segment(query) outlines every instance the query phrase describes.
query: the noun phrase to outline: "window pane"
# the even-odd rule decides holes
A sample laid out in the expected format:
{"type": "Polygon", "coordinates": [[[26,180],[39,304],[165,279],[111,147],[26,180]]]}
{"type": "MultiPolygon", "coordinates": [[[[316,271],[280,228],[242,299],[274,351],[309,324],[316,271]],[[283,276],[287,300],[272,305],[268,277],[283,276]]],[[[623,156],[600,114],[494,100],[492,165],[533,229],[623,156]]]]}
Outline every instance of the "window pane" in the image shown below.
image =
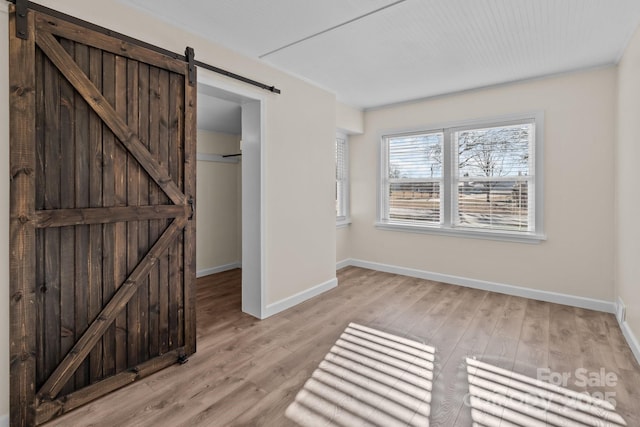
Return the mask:
{"type": "Polygon", "coordinates": [[[497,127],[460,131],[455,133],[456,144],[458,151],[458,176],[463,177],[491,177],[526,176],[530,175],[529,164],[533,133],[533,123],[511,126],[497,127]]]}
{"type": "Polygon", "coordinates": [[[339,218],[343,218],[347,216],[346,197],[346,186],[348,185],[347,156],[347,143],[345,139],[341,138],[336,138],[336,216],[339,218]]]}
{"type": "Polygon", "coordinates": [[[394,182],[389,184],[389,219],[397,221],[407,221],[425,223],[440,224],[440,184],[437,182],[412,182],[408,183],[398,182],[394,182]]]}
{"type": "Polygon", "coordinates": [[[499,230],[522,231],[529,231],[528,183],[525,181],[485,181],[483,182],[463,182],[458,184],[458,225],[476,228],[489,228],[499,230]]]}
{"type": "Polygon", "coordinates": [[[340,138],[336,138],[336,180],[344,180],[346,177],[346,141],[340,138]]]}
{"type": "Polygon", "coordinates": [[[455,145],[458,151],[457,173],[454,178],[457,183],[457,216],[455,220],[456,226],[526,232],[531,230],[529,202],[528,196],[529,190],[528,180],[531,176],[532,168],[533,124],[521,124],[515,125],[458,131],[454,133],[455,145]]]}
{"type": "Polygon", "coordinates": [[[406,178],[410,179],[433,178],[442,178],[442,157],[443,133],[432,133],[430,134],[392,137],[388,139],[389,166],[388,168],[389,178],[406,178]]]}
{"type": "Polygon", "coordinates": [[[336,181],[336,217],[342,217],[346,216],[345,209],[345,202],[344,204],[345,197],[344,193],[345,181],[336,181]]]}

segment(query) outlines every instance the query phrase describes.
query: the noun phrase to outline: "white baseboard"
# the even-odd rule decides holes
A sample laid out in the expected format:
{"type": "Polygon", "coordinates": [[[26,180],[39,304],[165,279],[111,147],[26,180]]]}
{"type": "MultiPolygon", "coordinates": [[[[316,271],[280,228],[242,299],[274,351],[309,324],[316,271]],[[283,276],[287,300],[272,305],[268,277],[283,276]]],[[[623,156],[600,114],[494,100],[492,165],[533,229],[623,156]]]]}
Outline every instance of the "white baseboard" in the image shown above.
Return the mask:
{"type": "Polygon", "coordinates": [[[622,332],[631,350],[640,365],[640,343],[629,325],[626,321],[626,308],[624,303],[622,299],[618,296],[616,303],[616,317],[622,332]]]}
{"type": "Polygon", "coordinates": [[[222,272],[242,267],[241,262],[237,262],[218,266],[199,270],[196,273],[196,277],[201,277],[222,272]]]}
{"type": "Polygon", "coordinates": [[[620,327],[625,338],[631,350],[640,365],[640,343],[626,321],[625,322],[620,323],[620,327]]]}
{"type": "Polygon", "coordinates": [[[336,263],[336,270],[338,270],[351,265],[352,260],[350,259],[346,259],[336,263]]]}
{"type": "Polygon", "coordinates": [[[539,290],[511,285],[431,272],[355,259],[352,259],[341,262],[350,261],[342,266],[348,265],[380,271],[457,285],[515,296],[577,307],[610,313],[616,313],[616,304],[613,302],[582,297],[559,293],[539,290]]]}
{"type": "Polygon", "coordinates": [[[9,427],[10,423],[9,424],[10,419],[9,414],[3,414],[5,415],[0,415],[0,427],[9,427]]]}
{"type": "Polygon", "coordinates": [[[265,308],[262,319],[269,317],[301,303],[309,299],[336,287],[338,282],[336,277],[304,291],[269,305],[265,308]]]}

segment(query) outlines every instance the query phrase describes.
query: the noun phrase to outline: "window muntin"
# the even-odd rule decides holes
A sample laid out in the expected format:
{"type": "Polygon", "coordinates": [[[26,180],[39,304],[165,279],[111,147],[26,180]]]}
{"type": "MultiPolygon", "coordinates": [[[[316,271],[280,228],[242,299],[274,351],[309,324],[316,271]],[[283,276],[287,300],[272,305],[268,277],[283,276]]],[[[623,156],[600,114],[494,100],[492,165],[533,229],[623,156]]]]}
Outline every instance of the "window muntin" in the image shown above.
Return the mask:
{"type": "Polygon", "coordinates": [[[452,126],[436,130],[383,136],[382,165],[379,226],[458,234],[512,236],[527,238],[542,238],[541,221],[541,210],[536,210],[536,197],[539,175],[536,171],[536,118],[543,119],[542,115],[462,126],[452,126]]]}

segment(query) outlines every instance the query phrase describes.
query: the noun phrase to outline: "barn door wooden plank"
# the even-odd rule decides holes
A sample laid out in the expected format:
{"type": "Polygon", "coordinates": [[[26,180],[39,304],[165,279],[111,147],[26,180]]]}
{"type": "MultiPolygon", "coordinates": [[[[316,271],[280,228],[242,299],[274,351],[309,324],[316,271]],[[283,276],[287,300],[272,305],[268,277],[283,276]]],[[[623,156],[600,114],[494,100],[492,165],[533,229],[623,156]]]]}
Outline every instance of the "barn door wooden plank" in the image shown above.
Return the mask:
{"type": "MultiPolygon", "coordinates": [[[[89,107],[79,94],[75,91],[75,122],[76,126],[74,130],[75,150],[75,174],[74,179],[75,199],[74,208],[89,208],[90,204],[89,199],[90,195],[88,179],[90,164],[90,148],[87,140],[89,135],[89,107]]],[[[89,253],[89,225],[76,226],[74,275],[75,287],[75,328],[74,341],[82,335],[88,326],[88,298],[89,264],[85,255],[89,253]]],[[[78,43],[75,47],[75,61],[86,75],[90,75],[89,62],[89,47],[78,43]]],[[[89,359],[87,358],[76,372],[74,389],[79,389],[89,384],[89,359]]]]}
{"type": "MultiPolygon", "coordinates": [[[[130,103],[136,104],[134,98],[136,94],[136,88],[128,88],[127,71],[127,60],[120,56],[114,56],[114,73],[111,77],[114,83],[114,102],[115,110],[122,119],[126,120],[130,127],[129,116],[130,103]]],[[[130,270],[128,264],[128,238],[127,231],[128,223],[122,222],[117,222],[113,225],[114,233],[114,281],[116,290],[120,287],[130,270]]],[[[113,162],[115,206],[127,206],[127,188],[128,184],[127,163],[130,156],[119,143],[113,147],[113,162]]],[[[115,328],[115,349],[114,360],[116,373],[126,370],[128,365],[128,347],[127,342],[129,330],[127,314],[124,310],[117,317],[111,328],[115,328]]]]}
{"type": "MultiPolygon", "coordinates": [[[[149,85],[150,89],[149,112],[149,150],[154,158],[159,159],[159,149],[161,137],[161,126],[166,126],[166,122],[161,124],[160,109],[161,98],[160,87],[159,70],[155,67],[149,67],[149,85]]],[[[148,350],[151,357],[158,355],[160,346],[159,313],[159,271],[162,258],[159,261],[153,268],[149,275],[149,285],[148,302],[149,306],[148,325],[149,338],[148,350]]],[[[164,226],[164,222],[157,219],[150,218],[149,225],[149,239],[151,242],[156,241],[161,232],[161,222],[164,226]]],[[[153,183],[149,181],[149,205],[155,205],[159,204],[159,192],[157,186],[153,183]]]]}
{"type": "Polygon", "coordinates": [[[186,201],[182,192],[163,167],[153,160],[149,152],[140,141],[136,133],[132,131],[104,97],[50,33],[39,31],[36,38],[36,42],[43,51],[100,117],[131,154],[135,157],[138,162],[164,191],[174,204],[185,204],[186,201]]]}
{"type": "MultiPolygon", "coordinates": [[[[115,276],[117,267],[116,260],[121,254],[116,253],[116,228],[114,223],[110,223],[103,226],[102,275],[102,307],[110,301],[116,290],[116,280],[115,276]]],[[[118,148],[116,138],[106,123],[102,122],[103,134],[102,138],[103,154],[103,185],[102,194],[104,206],[112,206],[117,205],[115,190],[116,182],[115,163],[116,152],[118,148]]],[[[111,324],[107,327],[102,339],[103,343],[102,364],[102,377],[107,377],[116,373],[116,324],[111,324]]],[[[102,55],[102,72],[103,76],[102,87],[105,101],[111,105],[115,105],[115,56],[105,51],[102,55]]]]}
{"type": "MultiPolygon", "coordinates": [[[[171,73],[169,90],[172,95],[169,99],[169,116],[171,120],[169,130],[169,156],[168,160],[169,172],[177,184],[178,188],[182,188],[183,180],[182,169],[182,156],[184,128],[184,76],[179,76],[171,73]]],[[[184,334],[183,319],[184,302],[183,298],[182,247],[182,239],[178,239],[169,246],[169,343],[170,349],[183,345],[184,334]]]]}
{"type": "Polygon", "coordinates": [[[97,317],[48,379],[38,392],[38,398],[42,401],[54,400],[64,385],[71,377],[77,368],[119,313],[123,310],[130,299],[137,291],[138,287],[156,262],[159,255],[179,236],[188,220],[185,216],[175,219],[171,225],[163,234],[128,277],[118,291],[104,307],[97,317]]]}
{"type": "MultiPolygon", "coordinates": [[[[127,84],[130,85],[131,95],[128,100],[128,104],[123,111],[126,115],[128,127],[136,133],[143,144],[148,137],[138,126],[140,98],[145,95],[141,93],[144,89],[139,84],[138,65],[130,65],[136,69],[128,70],[126,58],[121,58],[122,68],[116,74],[121,81],[122,85],[118,84],[126,90],[127,84]],[[128,76],[128,71],[135,75],[128,76]]],[[[126,308],[126,336],[124,340],[127,345],[127,360],[126,365],[133,366],[138,365],[139,347],[140,319],[138,291],[131,296],[126,308]]],[[[125,265],[130,272],[138,262],[139,234],[138,235],[139,221],[128,221],[126,225],[126,240],[117,250],[126,255],[125,265]]],[[[139,206],[139,192],[140,168],[134,157],[127,153],[125,164],[126,170],[125,174],[127,178],[125,190],[127,205],[132,206],[139,206]]]]}
{"type": "MultiPolygon", "coordinates": [[[[158,266],[159,270],[159,337],[160,355],[169,351],[169,256],[168,251],[160,258],[158,266]]],[[[159,95],[160,135],[160,141],[169,141],[169,108],[170,102],[169,73],[165,70],[160,70],[159,75],[159,95]]],[[[159,162],[165,165],[169,165],[169,150],[168,143],[164,143],[159,145],[159,162]]],[[[163,204],[169,202],[166,194],[158,192],[158,203],[163,204]]],[[[166,220],[160,227],[163,228],[167,226],[166,220]]]]}
{"type": "MultiPolygon", "coordinates": [[[[45,170],[45,144],[37,141],[45,141],[46,129],[44,99],[43,93],[44,83],[44,72],[46,57],[40,50],[36,48],[36,89],[37,93],[36,100],[36,130],[37,134],[36,143],[36,189],[43,189],[46,181],[44,176],[45,170]]],[[[46,361],[44,353],[46,347],[44,330],[46,324],[45,315],[45,294],[39,284],[45,272],[45,256],[38,256],[36,260],[36,329],[36,376],[35,380],[36,388],[46,380],[44,376],[46,361]]],[[[41,229],[36,229],[36,254],[44,254],[44,240],[45,231],[41,229]]],[[[35,192],[36,210],[45,209],[45,192],[40,190],[35,192]]],[[[36,221],[33,221],[36,228],[36,221]]]]}
{"type": "MultiPolygon", "coordinates": [[[[68,226],[60,228],[60,248],[66,248],[60,251],[60,327],[59,331],[60,339],[60,353],[56,356],[59,361],[65,356],[75,342],[75,314],[76,310],[75,299],[75,227],[68,226]]],[[[75,146],[74,131],[76,126],[74,113],[75,103],[74,88],[63,78],[59,78],[60,94],[60,109],[59,113],[60,133],[60,204],[57,208],[73,208],[75,204],[75,146]]],[[[71,57],[75,56],[75,50],[73,42],[66,40],[61,40],[61,46],[71,57]]],[[[70,381],[63,390],[65,394],[74,390],[74,384],[70,381]]]]}
{"type": "Polygon", "coordinates": [[[195,310],[196,306],[195,293],[196,265],[195,250],[196,234],[196,211],[195,207],[196,181],[196,115],[197,111],[196,98],[196,87],[188,84],[185,78],[185,95],[186,103],[185,107],[184,152],[183,166],[184,170],[184,192],[186,196],[191,198],[192,208],[192,220],[188,222],[184,232],[184,300],[185,305],[184,320],[184,344],[187,354],[193,354],[196,350],[196,315],[195,310]]]}
{"type": "Polygon", "coordinates": [[[36,349],[35,324],[35,268],[36,264],[35,229],[28,219],[35,209],[35,172],[36,168],[35,137],[36,126],[35,119],[35,57],[33,13],[27,13],[28,27],[28,35],[26,40],[15,37],[16,31],[15,5],[10,5],[9,23],[10,43],[10,64],[9,70],[10,86],[10,160],[11,164],[10,199],[10,228],[11,240],[10,263],[10,327],[11,331],[10,348],[10,420],[12,426],[31,426],[35,420],[34,402],[36,366],[35,361],[36,349]]]}
{"type": "MultiPolygon", "coordinates": [[[[60,228],[44,230],[43,241],[44,249],[42,254],[44,264],[43,276],[38,278],[41,285],[39,289],[43,302],[43,328],[42,332],[44,345],[42,352],[44,362],[42,366],[43,370],[40,374],[43,379],[48,377],[60,360],[61,332],[61,322],[60,255],[60,228]]],[[[60,75],[55,65],[45,58],[43,83],[45,136],[43,141],[38,142],[44,145],[43,149],[45,170],[43,185],[36,190],[44,192],[44,209],[55,209],[60,208],[60,168],[61,149],[60,142],[60,75]]]]}
{"type": "MultiPolygon", "coordinates": [[[[89,108],[89,125],[88,142],[91,159],[89,166],[88,184],[89,188],[89,207],[98,210],[103,206],[103,151],[102,142],[103,128],[102,121],[93,109],[89,108]]],[[[89,231],[90,243],[88,255],[89,274],[88,293],[88,319],[95,319],[102,307],[103,245],[103,227],[100,222],[89,224],[89,231]]],[[[103,341],[99,340],[91,351],[89,357],[89,383],[92,384],[102,378],[103,367],[102,363],[103,341]]],[[[102,90],[102,53],[97,49],[89,48],[89,78],[98,90],[102,90]]]]}
{"type": "MultiPolygon", "coordinates": [[[[137,108],[130,111],[130,116],[135,115],[134,120],[137,126],[139,135],[147,150],[150,150],[150,118],[149,114],[151,93],[149,78],[149,65],[128,59],[128,84],[132,87],[137,87],[138,97],[137,108]]],[[[149,277],[146,277],[143,284],[138,288],[138,326],[137,335],[134,339],[138,340],[138,363],[149,359],[149,329],[148,325],[149,299],[149,277]]],[[[138,178],[138,205],[145,205],[149,203],[149,191],[150,181],[147,174],[139,169],[138,178]]],[[[149,222],[146,218],[138,223],[138,257],[149,249],[149,222]]],[[[130,126],[134,122],[129,122],[130,126]]]]}

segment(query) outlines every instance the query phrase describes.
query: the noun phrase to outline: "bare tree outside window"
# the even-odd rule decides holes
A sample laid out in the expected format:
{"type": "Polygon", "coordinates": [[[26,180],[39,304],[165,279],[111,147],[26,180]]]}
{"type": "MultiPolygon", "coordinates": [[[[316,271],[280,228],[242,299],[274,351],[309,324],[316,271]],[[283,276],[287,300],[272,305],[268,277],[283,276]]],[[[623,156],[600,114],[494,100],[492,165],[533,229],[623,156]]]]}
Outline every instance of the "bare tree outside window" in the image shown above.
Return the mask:
{"type": "Polygon", "coordinates": [[[521,175],[528,175],[528,152],[530,136],[530,125],[515,126],[463,131],[457,133],[459,169],[462,173],[467,173],[471,176],[482,176],[487,177],[521,175]]]}
{"type": "Polygon", "coordinates": [[[481,226],[488,221],[489,225],[519,228],[527,226],[527,182],[522,178],[529,176],[529,158],[532,129],[532,124],[518,125],[459,131],[455,133],[456,144],[458,152],[459,204],[460,222],[464,224],[474,224],[481,226]],[[480,192],[484,195],[484,207],[474,195],[480,192]]]}

